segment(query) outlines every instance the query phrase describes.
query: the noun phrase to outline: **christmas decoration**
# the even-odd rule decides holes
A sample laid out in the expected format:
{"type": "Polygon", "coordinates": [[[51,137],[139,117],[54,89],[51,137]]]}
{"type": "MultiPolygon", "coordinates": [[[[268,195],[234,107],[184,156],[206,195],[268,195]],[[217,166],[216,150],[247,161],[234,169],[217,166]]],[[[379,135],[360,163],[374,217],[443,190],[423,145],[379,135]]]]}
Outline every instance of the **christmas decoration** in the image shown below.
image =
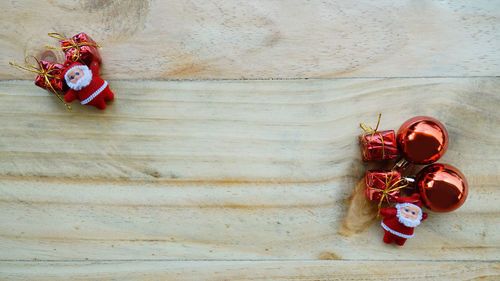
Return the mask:
{"type": "Polygon", "coordinates": [[[16,64],[10,61],[9,64],[15,66],[24,70],[30,71],[38,74],[35,80],[35,85],[50,91],[66,106],[68,110],[71,110],[71,106],[67,105],[64,101],[58,94],[63,91],[67,88],[64,82],[62,77],[62,73],[65,68],[63,65],[57,63],[40,60],[33,56],[27,56],[25,59],[25,63],[27,67],[16,64]],[[36,61],[34,64],[29,62],[30,58],[36,61]]]}
{"type": "Polygon", "coordinates": [[[360,127],[364,130],[363,134],[359,136],[359,141],[362,152],[362,156],[364,161],[372,161],[392,159],[398,157],[397,145],[395,141],[395,133],[393,130],[381,131],[377,131],[380,123],[381,114],[379,114],[378,122],[375,129],[362,123],[361,122],[360,127]]]}
{"type": "MultiPolygon", "coordinates": [[[[442,124],[434,118],[422,116],[418,116],[405,121],[398,131],[396,138],[397,148],[389,150],[393,159],[398,153],[402,157],[397,161],[392,170],[368,170],[365,175],[366,193],[368,200],[378,202],[378,215],[384,216],[381,225],[385,232],[383,240],[387,244],[395,243],[400,246],[404,245],[407,239],[413,237],[415,227],[427,218],[427,214],[422,212],[421,203],[432,211],[441,212],[448,212],[456,209],[462,205],[468,196],[468,184],[462,173],[453,166],[445,164],[431,164],[438,160],[446,151],[448,144],[448,133],[442,124]],[[425,167],[415,176],[403,176],[402,172],[411,164],[430,164],[425,167]],[[409,197],[401,197],[402,190],[411,184],[413,188],[413,194],[409,197]],[[388,205],[396,203],[394,207],[382,208],[384,201],[388,205]]],[[[373,160],[392,159],[385,156],[389,144],[394,146],[394,136],[385,138],[383,133],[389,131],[377,132],[381,115],[375,129],[360,123],[365,133],[359,137],[364,161],[373,160]]]]}
{"type": "Polygon", "coordinates": [[[417,116],[406,121],[399,129],[397,133],[397,143],[400,150],[400,154],[408,161],[415,164],[429,164],[439,160],[446,150],[448,145],[448,135],[446,130],[442,124],[437,120],[433,118],[424,116],[417,116]]]}
{"type": "Polygon", "coordinates": [[[397,171],[371,170],[366,172],[365,180],[367,188],[365,193],[370,201],[378,201],[378,207],[379,213],[384,199],[388,204],[396,202],[400,194],[401,189],[407,186],[404,181],[401,177],[401,173],[397,171]]]}
{"type": "Polygon", "coordinates": [[[69,111],[72,108],[64,101],[71,102],[76,99],[80,100],[82,104],[95,106],[99,109],[106,109],[106,101],[114,100],[114,95],[109,88],[107,82],[99,77],[99,66],[101,59],[98,49],[100,46],[86,34],[82,32],[72,37],[68,38],[58,33],[48,33],[49,36],[60,40],[61,47],[46,47],[50,49],[61,49],[65,53],[66,61],[63,65],[54,62],[40,61],[33,56],[29,56],[25,58],[26,67],[10,62],[11,65],[16,66],[22,69],[37,73],[38,75],[35,80],[35,84],[45,89],[50,89],[67,108],[69,111]],[[32,58],[36,61],[35,65],[28,62],[28,58],[32,58]],[[59,96],[58,92],[65,93],[64,100],[59,96]]]}
{"type": "Polygon", "coordinates": [[[114,95],[109,88],[107,81],[106,81],[99,77],[99,66],[97,61],[93,61],[89,67],[78,62],[74,62],[68,66],[63,73],[65,81],[70,89],[66,92],[65,99],[67,102],[71,102],[76,99],[80,100],[82,105],[92,105],[102,110],[106,108],[106,104],[105,101],[110,101],[114,99],[114,95]]]}
{"type": "Polygon", "coordinates": [[[422,212],[420,198],[419,194],[415,193],[410,197],[402,197],[398,198],[397,203],[394,208],[383,208],[379,211],[384,218],[381,223],[381,226],[384,230],[385,234],[383,238],[383,242],[390,244],[394,242],[399,246],[403,246],[408,238],[414,237],[414,228],[418,226],[423,220],[427,219],[428,215],[422,212]]]}
{"type": "Polygon", "coordinates": [[[427,208],[433,211],[440,212],[449,212],[454,210],[461,206],[466,200],[468,193],[468,184],[463,174],[456,168],[447,164],[432,164],[421,170],[416,176],[415,185],[419,191],[422,201],[427,208]]]}
{"type": "Polygon", "coordinates": [[[91,38],[85,33],[81,32],[72,37],[68,38],[58,33],[48,33],[49,36],[60,40],[60,47],[54,47],[46,46],[46,48],[51,49],[62,49],[65,55],[67,61],[76,62],[80,62],[85,64],[89,66],[91,62],[95,61],[100,64],[102,60],[101,59],[98,49],[100,46],[91,38]]]}

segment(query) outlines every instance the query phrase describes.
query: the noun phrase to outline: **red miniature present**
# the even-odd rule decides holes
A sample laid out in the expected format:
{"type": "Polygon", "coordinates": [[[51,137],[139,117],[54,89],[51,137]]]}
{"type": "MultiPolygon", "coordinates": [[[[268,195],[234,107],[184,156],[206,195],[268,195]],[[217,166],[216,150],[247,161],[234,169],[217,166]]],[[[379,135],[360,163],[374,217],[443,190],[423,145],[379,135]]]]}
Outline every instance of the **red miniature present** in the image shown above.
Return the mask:
{"type": "Polygon", "coordinates": [[[396,202],[398,197],[400,196],[400,190],[408,185],[406,182],[401,176],[401,172],[393,170],[392,171],[380,170],[368,170],[365,176],[365,180],[367,188],[366,191],[366,195],[370,201],[379,201],[379,211],[383,202],[385,201],[390,204],[396,202]]]}
{"type": "Polygon", "coordinates": [[[89,66],[92,61],[96,61],[100,64],[102,60],[99,53],[98,49],[100,46],[90,37],[82,32],[70,38],[66,38],[62,35],[57,33],[49,33],[49,36],[60,40],[61,47],[46,47],[52,49],[61,49],[65,52],[66,61],[73,62],[79,61],[89,66]]]}
{"type": "Polygon", "coordinates": [[[63,83],[62,74],[65,68],[63,65],[57,63],[40,60],[39,63],[40,68],[43,72],[38,75],[35,79],[35,85],[48,90],[54,89],[55,91],[62,92],[66,90],[67,88],[65,83],[63,83]]]}
{"type": "Polygon", "coordinates": [[[379,117],[378,122],[375,129],[372,128],[364,124],[360,124],[360,126],[365,132],[359,136],[359,140],[363,158],[364,161],[372,161],[392,159],[398,157],[398,152],[395,133],[394,130],[377,131],[380,121],[381,114],[379,117]]]}
{"type": "Polygon", "coordinates": [[[36,76],[34,84],[38,86],[45,89],[49,90],[54,93],[59,100],[70,110],[72,110],[70,106],[66,104],[58,94],[58,92],[62,92],[67,90],[67,85],[64,83],[62,75],[64,70],[65,70],[65,66],[57,63],[40,60],[33,56],[26,56],[25,61],[26,67],[10,62],[9,64],[20,68],[29,71],[39,74],[36,76]],[[28,61],[29,58],[33,58],[36,62],[36,66],[28,61]]]}

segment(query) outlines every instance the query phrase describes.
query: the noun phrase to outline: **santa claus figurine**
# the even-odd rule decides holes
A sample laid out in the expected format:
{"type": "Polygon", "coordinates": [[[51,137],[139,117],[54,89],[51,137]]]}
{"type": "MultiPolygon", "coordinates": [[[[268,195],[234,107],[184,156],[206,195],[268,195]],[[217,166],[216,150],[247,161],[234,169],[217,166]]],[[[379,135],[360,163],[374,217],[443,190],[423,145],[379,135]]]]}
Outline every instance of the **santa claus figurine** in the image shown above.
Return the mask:
{"type": "Polygon", "coordinates": [[[417,192],[410,197],[401,197],[397,199],[397,203],[394,208],[381,208],[380,213],[384,218],[381,223],[381,225],[385,232],[383,240],[385,243],[390,244],[393,242],[400,246],[404,245],[407,239],[413,237],[414,233],[414,228],[427,218],[427,213],[423,213],[421,207],[420,196],[417,192]]]}
{"type": "Polygon", "coordinates": [[[76,62],[71,63],[65,70],[63,73],[66,83],[70,89],[66,93],[64,99],[69,103],[76,99],[80,100],[82,105],[92,105],[102,110],[106,108],[106,105],[105,101],[113,101],[114,95],[109,88],[107,81],[106,81],[99,77],[99,67],[98,62],[94,61],[90,63],[90,68],[82,63],[76,62]]]}

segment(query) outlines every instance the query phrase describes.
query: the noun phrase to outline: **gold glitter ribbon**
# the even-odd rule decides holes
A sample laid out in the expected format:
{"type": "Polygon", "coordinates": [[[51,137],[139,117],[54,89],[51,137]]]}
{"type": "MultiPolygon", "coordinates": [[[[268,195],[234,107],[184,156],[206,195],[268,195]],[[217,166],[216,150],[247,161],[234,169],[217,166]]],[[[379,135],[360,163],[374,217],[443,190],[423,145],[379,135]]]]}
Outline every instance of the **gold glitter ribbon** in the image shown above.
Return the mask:
{"type": "MultiPolygon", "coordinates": [[[[375,128],[375,129],[363,123],[360,123],[360,127],[365,131],[362,135],[362,139],[365,145],[367,144],[366,137],[367,134],[371,134],[370,141],[372,141],[375,134],[377,134],[380,136],[382,148],[382,158],[385,158],[385,151],[384,142],[382,134],[377,132],[377,130],[379,126],[381,118],[381,113],[379,113],[377,124],[375,128]]],[[[366,159],[367,153],[366,148],[363,149],[363,154],[366,159]]]]}
{"type": "Polygon", "coordinates": [[[65,105],[68,110],[72,109],[59,95],[50,82],[49,78],[60,79],[62,79],[61,78],[52,74],[51,73],[51,72],[57,70],[55,69],[51,69],[47,70],[43,69],[41,62],[35,57],[31,55],[25,57],[25,64],[29,67],[26,67],[16,64],[12,62],[9,62],[10,65],[15,66],[21,69],[33,72],[44,77],[46,85],[48,85],[57,98],[65,105]],[[38,66],[36,66],[28,61],[29,58],[33,58],[38,66]]]}
{"type": "Polygon", "coordinates": [[[59,33],[48,33],[48,36],[54,38],[61,40],[67,41],[70,45],[70,46],[59,47],[45,46],[45,48],[50,49],[63,49],[61,50],[65,51],[68,49],[75,48],[75,52],[72,56],[73,61],[78,61],[80,58],[80,47],[83,46],[93,46],[98,48],[102,48],[99,44],[90,42],[85,42],[77,43],[72,39],[74,38],[68,38],[63,35],[59,33]]]}
{"type": "Polygon", "coordinates": [[[378,204],[378,206],[377,219],[380,215],[380,210],[384,199],[386,200],[388,204],[390,204],[389,197],[389,193],[396,191],[397,191],[408,186],[408,184],[406,184],[398,186],[398,184],[399,184],[404,181],[404,179],[400,179],[391,184],[394,175],[394,171],[391,171],[391,174],[389,178],[388,177],[386,173],[385,176],[385,188],[368,187],[369,189],[381,192],[383,194],[382,195],[378,204]]]}

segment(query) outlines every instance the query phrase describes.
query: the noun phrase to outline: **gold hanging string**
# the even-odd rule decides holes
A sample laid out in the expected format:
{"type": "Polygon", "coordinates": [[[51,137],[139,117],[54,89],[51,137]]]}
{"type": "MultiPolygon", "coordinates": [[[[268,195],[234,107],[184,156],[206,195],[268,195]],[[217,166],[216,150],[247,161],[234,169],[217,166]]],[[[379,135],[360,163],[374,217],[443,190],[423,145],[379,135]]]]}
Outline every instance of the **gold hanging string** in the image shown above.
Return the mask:
{"type": "Polygon", "coordinates": [[[408,186],[408,183],[398,186],[401,183],[405,181],[404,179],[400,179],[391,184],[394,175],[394,171],[391,171],[391,174],[389,178],[385,174],[385,188],[381,189],[383,188],[368,187],[369,189],[378,191],[382,193],[382,195],[378,204],[377,219],[380,215],[380,210],[384,199],[386,200],[388,204],[390,204],[389,197],[389,193],[396,191],[397,191],[408,186]]]}
{"type": "MultiPolygon", "coordinates": [[[[382,134],[377,132],[381,119],[381,113],[379,113],[377,124],[375,128],[375,129],[363,123],[360,123],[360,127],[365,131],[362,135],[362,140],[366,146],[367,142],[365,138],[367,134],[371,134],[370,141],[372,141],[375,134],[377,134],[380,136],[382,148],[382,158],[385,158],[385,149],[384,142],[382,134]]],[[[366,153],[367,153],[366,149],[363,149],[363,154],[366,159],[366,153]]]]}
{"type": "Polygon", "coordinates": [[[50,82],[49,78],[60,79],[62,79],[58,76],[54,75],[50,73],[57,70],[53,68],[48,70],[43,69],[41,62],[35,57],[31,55],[25,57],[25,64],[29,67],[26,67],[16,64],[12,62],[9,62],[10,65],[15,66],[21,69],[33,72],[44,77],[45,81],[45,84],[48,85],[57,98],[65,105],[68,110],[72,109],[59,95],[50,82]],[[33,64],[29,62],[29,58],[33,58],[36,62],[37,67],[33,64]]]}
{"type": "Polygon", "coordinates": [[[59,40],[65,40],[69,39],[65,36],[59,33],[52,32],[47,34],[49,35],[47,36],[54,38],[55,38],[59,40]]]}
{"type": "Polygon", "coordinates": [[[98,48],[102,48],[99,44],[90,42],[85,42],[77,43],[72,39],[74,38],[68,38],[63,35],[59,33],[48,33],[48,36],[56,39],[61,40],[67,41],[70,45],[70,46],[59,47],[45,46],[45,48],[50,49],[61,49],[65,51],[68,49],[75,48],[75,52],[72,56],[73,61],[78,61],[80,58],[80,47],[83,46],[93,46],[98,48]]]}

